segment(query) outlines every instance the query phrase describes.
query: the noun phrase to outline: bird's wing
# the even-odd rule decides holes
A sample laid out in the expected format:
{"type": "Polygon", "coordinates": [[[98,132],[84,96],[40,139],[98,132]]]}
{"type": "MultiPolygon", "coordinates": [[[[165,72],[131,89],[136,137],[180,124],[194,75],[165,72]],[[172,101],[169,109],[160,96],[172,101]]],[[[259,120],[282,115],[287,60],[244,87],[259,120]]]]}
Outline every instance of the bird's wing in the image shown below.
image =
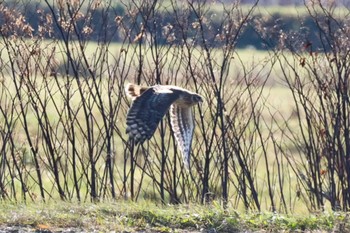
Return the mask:
{"type": "Polygon", "coordinates": [[[194,121],[192,113],[192,108],[182,105],[172,104],[170,111],[171,123],[172,127],[178,146],[180,149],[183,156],[183,162],[184,160],[185,167],[189,169],[190,162],[190,158],[191,144],[193,135],[194,127],[194,121]]]}
{"type": "Polygon", "coordinates": [[[133,100],[134,100],[142,94],[147,90],[149,89],[149,87],[145,87],[131,83],[130,83],[125,86],[125,91],[127,95],[128,96],[133,100]]]}
{"type": "Polygon", "coordinates": [[[135,143],[143,143],[146,139],[150,139],[154,133],[160,121],[166,113],[173,102],[179,97],[177,93],[175,93],[168,89],[160,86],[155,86],[149,88],[143,92],[140,96],[134,96],[134,100],[128,112],[126,121],[127,125],[126,132],[130,138],[134,139],[135,143]]]}

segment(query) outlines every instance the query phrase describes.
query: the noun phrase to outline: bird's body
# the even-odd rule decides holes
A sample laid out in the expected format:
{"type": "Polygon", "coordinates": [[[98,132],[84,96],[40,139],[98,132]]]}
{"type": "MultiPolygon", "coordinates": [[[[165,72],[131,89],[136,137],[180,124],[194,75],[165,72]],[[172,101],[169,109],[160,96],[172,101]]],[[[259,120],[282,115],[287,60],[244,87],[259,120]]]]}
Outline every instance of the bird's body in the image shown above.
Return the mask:
{"type": "Polygon", "coordinates": [[[149,87],[143,87],[133,84],[128,84],[126,87],[126,93],[134,100],[128,112],[126,133],[128,134],[130,139],[133,139],[136,144],[144,142],[152,137],[160,121],[170,108],[171,125],[178,145],[181,150],[186,168],[189,168],[190,152],[192,139],[194,128],[194,118],[192,112],[192,106],[203,101],[202,97],[197,94],[176,86],[164,85],[157,85],[149,87]]]}

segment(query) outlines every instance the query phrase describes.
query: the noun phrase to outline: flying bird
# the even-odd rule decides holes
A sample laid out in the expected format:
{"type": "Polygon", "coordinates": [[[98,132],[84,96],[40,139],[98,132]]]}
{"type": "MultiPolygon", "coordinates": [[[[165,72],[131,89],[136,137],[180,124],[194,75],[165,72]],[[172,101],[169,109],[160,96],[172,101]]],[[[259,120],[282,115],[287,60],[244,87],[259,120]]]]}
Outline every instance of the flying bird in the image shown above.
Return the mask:
{"type": "Polygon", "coordinates": [[[132,138],[136,144],[140,143],[141,144],[152,137],[160,121],[167,112],[170,111],[171,126],[173,131],[179,148],[183,156],[183,160],[186,168],[189,169],[191,145],[194,129],[194,118],[191,107],[199,103],[203,102],[203,98],[198,94],[176,86],[166,85],[156,85],[149,87],[144,87],[134,84],[127,84],[125,90],[127,95],[132,98],[133,102],[128,112],[126,122],[127,125],[126,132],[131,140],[132,138]]]}

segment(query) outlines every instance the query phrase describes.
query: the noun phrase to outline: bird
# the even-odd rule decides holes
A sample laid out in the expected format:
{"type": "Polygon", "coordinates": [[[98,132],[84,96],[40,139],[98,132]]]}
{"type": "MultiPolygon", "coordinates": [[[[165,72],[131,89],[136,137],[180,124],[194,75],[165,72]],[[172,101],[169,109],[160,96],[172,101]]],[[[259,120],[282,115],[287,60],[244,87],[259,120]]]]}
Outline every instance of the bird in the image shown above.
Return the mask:
{"type": "Polygon", "coordinates": [[[194,116],[192,111],[192,107],[197,104],[203,102],[203,97],[198,94],[177,86],[167,85],[156,85],[147,87],[141,86],[132,83],[128,83],[125,87],[126,94],[133,100],[127,115],[126,122],[126,132],[130,139],[134,140],[135,144],[142,144],[145,140],[149,140],[153,135],[159,123],[166,113],[170,112],[170,121],[172,130],[176,139],[177,145],[180,149],[185,167],[189,170],[190,164],[190,154],[194,128],[194,116]]]}

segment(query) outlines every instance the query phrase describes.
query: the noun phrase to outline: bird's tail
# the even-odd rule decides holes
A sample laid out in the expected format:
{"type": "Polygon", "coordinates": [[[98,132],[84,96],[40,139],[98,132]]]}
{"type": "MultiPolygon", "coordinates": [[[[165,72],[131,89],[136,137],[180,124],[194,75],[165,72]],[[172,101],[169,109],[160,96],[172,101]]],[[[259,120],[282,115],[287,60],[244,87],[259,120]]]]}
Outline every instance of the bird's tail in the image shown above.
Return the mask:
{"type": "Polygon", "coordinates": [[[126,94],[133,99],[137,98],[139,96],[146,90],[147,90],[147,87],[143,87],[135,84],[129,83],[128,83],[125,88],[126,94]]]}

